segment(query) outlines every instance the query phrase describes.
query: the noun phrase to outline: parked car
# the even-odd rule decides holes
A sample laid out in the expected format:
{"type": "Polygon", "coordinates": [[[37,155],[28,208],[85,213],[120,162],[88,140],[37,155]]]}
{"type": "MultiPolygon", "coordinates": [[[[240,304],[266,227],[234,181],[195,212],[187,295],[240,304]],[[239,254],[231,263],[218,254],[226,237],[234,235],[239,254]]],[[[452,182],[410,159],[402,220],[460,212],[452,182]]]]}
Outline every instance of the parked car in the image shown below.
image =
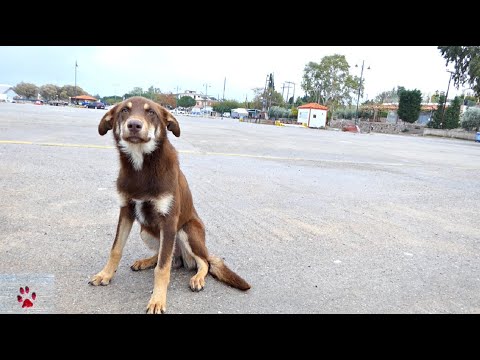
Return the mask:
{"type": "Polygon", "coordinates": [[[42,100],[37,100],[33,103],[36,105],[43,105],[44,103],[44,101],[42,100]]]}
{"type": "Polygon", "coordinates": [[[105,109],[105,104],[101,102],[97,102],[99,101],[95,102],[91,102],[86,105],[87,108],[101,109],[105,109]]]}

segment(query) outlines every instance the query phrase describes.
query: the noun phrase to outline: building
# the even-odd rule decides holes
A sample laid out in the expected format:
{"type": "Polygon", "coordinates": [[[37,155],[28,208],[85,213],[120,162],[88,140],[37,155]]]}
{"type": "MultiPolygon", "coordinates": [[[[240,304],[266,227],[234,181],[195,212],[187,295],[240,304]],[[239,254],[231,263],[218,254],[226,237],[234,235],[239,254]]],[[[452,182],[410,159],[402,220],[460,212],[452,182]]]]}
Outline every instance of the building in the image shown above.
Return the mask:
{"type": "Polygon", "coordinates": [[[18,94],[14,91],[12,86],[7,84],[0,84],[0,102],[11,102],[15,99],[14,98],[18,96],[18,94]]]}
{"type": "Polygon", "coordinates": [[[252,118],[256,119],[260,118],[260,115],[262,111],[258,109],[247,109],[249,115],[247,116],[250,118],[252,118]]]}
{"type": "MultiPolygon", "coordinates": [[[[378,122],[397,123],[399,119],[398,114],[398,103],[383,103],[381,104],[366,104],[361,106],[361,110],[373,110],[373,122],[378,122]],[[381,111],[387,112],[387,117],[385,118],[379,117],[378,114],[381,111]]],[[[438,104],[436,103],[422,103],[420,112],[419,117],[416,121],[417,124],[426,125],[431,119],[435,110],[437,110],[438,104]]],[[[447,108],[451,105],[448,101],[445,108],[447,108]]],[[[464,109],[462,104],[461,109],[461,113],[463,113],[464,109]]]]}
{"type": "Polygon", "coordinates": [[[320,128],[326,126],[327,115],[328,107],[324,106],[317,103],[310,103],[299,106],[298,109],[297,122],[313,128],[320,128]]]}
{"type": "Polygon", "coordinates": [[[71,97],[70,99],[72,103],[76,103],[89,102],[94,102],[98,100],[94,97],[86,95],[77,95],[79,96],[71,97]]]}
{"type": "Polygon", "coordinates": [[[196,105],[194,106],[201,108],[208,107],[212,107],[214,103],[214,102],[218,100],[214,97],[208,96],[205,95],[192,90],[186,90],[185,92],[177,94],[177,99],[180,99],[181,97],[188,96],[192,98],[196,101],[196,105]]]}
{"type": "Polygon", "coordinates": [[[248,110],[244,108],[237,108],[231,110],[231,118],[238,118],[236,119],[244,118],[248,118],[249,114],[248,110]]]}

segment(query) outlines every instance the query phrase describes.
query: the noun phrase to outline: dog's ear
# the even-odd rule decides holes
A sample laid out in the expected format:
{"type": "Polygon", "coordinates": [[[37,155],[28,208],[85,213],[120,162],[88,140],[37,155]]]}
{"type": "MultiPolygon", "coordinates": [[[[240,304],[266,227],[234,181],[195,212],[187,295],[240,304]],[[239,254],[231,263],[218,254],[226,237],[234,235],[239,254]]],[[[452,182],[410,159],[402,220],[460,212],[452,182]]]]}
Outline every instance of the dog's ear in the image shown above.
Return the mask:
{"type": "Polygon", "coordinates": [[[177,137],[181,136],[180,135],[180,127],[178,122],[174,116],[168,111],[166,111],[168,115],[167,120],[167,129],[171,131],[177,137]]]}
{"type": "Polygon", "coordinates": [[[159,106],[164,118],[166,121],[166,126],[167,130],[171,131],[176,137],[180,137],[180,127],[178,122],[174,116],[166,109],[160,106],[159,106]]]}
{"type": "Polygon", "coordinates": [[[108,131],[112,129],[113,125],[113,119],[115,111],[118,105],[116,105],[110,109],[102,118],[98,126],[98,131],[101,136],[105,135],[108,131]]]}

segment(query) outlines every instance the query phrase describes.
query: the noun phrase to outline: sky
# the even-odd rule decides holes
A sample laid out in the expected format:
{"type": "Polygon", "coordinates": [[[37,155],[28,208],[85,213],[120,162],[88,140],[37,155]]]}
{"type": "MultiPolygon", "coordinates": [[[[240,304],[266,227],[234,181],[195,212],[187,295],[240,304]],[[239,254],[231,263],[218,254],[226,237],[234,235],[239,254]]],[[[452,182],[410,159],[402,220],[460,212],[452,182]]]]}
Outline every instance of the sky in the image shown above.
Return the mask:
{"type": "MultiPolygon", "coordinates": [[[[104,96],[115,95],[120,96],[131,91],[135,87],[141,87],[145,90],[152,85],[165,93],[176,93],[191,90],[219,98],[234,99],[238,101],[251,100],[254,95],[253,88],[263,88],[268,74],[274,73],[275,90],[282,93],[282,86],[288,82],[295,83],[295,97],[304,95],[301,84],[304,67],[310,61],[319,63],[323,57],[336,54],[345,55],[352,75],[360,76],[362,61],[364,65],[363,75],[365,91],[362,101],[373,98],[380,93],[402,85],[408,90],[419,89],[424,94],[432,94],[437,90],[446,92],[449,80],[448,70],[454,69],[451,63],[447,69],[445,61],[436,46],[244,46],[29,46],[0,46],[0,84],[8,84],[13,86],[22,81],[41,86],[49,83],[61,86],[75,84],[75,65],[77,61],[76,84],[91,94],[104,96]]],[[[449,93],[449,98],[462,93],[463,88],[457,90],[451,82],[449,93]]],[[[288,89],[283,89],[284,97],[293,95],[293,85],[288,89]]]]}

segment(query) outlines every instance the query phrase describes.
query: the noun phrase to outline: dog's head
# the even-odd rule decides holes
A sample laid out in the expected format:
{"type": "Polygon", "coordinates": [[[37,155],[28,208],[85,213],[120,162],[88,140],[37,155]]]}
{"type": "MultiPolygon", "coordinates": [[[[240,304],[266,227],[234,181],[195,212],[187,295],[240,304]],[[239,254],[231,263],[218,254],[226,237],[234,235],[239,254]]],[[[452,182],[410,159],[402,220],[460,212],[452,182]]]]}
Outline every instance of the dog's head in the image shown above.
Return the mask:
{"type": "Polygon", "coordinates": [[[165,108],[147,98],[136,96],[127,99],[116,105],[107,112],[102,118],[98,126],[98,133],[103,136],[110,130],[112,130],[116,141],[128,144],[149,144],[166,136],[166,130],[170,130],[176,137],[180,137],[180,128],[178,122],[172,114],[165,108]]]}

